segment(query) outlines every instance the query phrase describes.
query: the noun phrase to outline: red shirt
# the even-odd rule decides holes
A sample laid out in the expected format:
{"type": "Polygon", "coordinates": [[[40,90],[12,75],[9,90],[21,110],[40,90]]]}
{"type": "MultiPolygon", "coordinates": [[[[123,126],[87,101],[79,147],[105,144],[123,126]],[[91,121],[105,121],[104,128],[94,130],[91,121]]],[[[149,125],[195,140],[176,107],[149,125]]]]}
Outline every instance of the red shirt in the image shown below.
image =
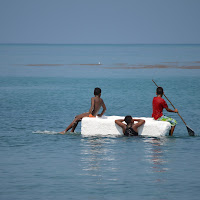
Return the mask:
{"type": "Polygon", "coordinates": [[[168,106],[165,100],[161,97],[154,97],[153,100],[152,104],[153,106],[153,110],[152,117],[156,120],[162,116],[163,114],[163,108],[167,108],[168,106]]]}

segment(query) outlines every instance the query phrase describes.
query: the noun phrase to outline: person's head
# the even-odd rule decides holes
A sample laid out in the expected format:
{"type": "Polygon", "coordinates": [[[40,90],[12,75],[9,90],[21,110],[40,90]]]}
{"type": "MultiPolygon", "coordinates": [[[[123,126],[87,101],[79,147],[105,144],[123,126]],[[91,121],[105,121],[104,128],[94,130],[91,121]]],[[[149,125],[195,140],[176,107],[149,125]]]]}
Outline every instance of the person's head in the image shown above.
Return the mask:
{"type": "Polygon", "coordinates": [[[162,96],[164,92],[163,93],[163,88],[161,87],[157,87],[156,93],[157,95],[161,95],[162,96]]]}
{"type": "Polygon", "coordinates": [[[132,116],[128,115],[124,118],[124,121],[128,124],[132,122],[132,116]]]}
{"type": "Polygon", "coordinates": [[[95,97],[96,95],[100,96],[101,94],[101,89],[100,88],[96,88],[95,87],[94,92],[95,97]]]}

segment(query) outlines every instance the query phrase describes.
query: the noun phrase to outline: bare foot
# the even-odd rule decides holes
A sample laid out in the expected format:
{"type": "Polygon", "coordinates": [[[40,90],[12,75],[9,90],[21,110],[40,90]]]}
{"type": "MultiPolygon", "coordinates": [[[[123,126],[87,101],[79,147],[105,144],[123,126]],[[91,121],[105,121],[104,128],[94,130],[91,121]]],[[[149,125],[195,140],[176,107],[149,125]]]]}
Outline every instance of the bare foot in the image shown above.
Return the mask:
{"type": "Polygon", "coordinates": [[[59,133],[61,134],[65,134],[67,132],[63,131],[61,132],[59,133]]]}

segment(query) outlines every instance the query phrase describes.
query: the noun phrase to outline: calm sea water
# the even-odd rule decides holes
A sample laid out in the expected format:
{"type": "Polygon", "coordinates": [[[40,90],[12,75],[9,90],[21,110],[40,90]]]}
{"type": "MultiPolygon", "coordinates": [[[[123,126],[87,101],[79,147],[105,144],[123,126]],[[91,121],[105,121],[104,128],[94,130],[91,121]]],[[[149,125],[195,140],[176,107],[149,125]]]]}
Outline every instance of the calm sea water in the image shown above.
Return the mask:
{"type": "Polygon", "coordinates": [[[200,85],[200,69],[181,69],[182,66],[200,66],[200,45],[0,45],[0,159],[0,199],[4,200],[21,199],[93,199],[174,199],[199,199],[200,191],[200,139],[199,135],[200,95],[199,91],[200,85]],[[178,109],[185,122],[196,132],[196,137],[189,137],[185,126],[179,117],[173,113],[165,113],[177,119],[178,123],[173,137],[155,138],[115,137],[82,137],[80,130],[80,124],[77,128],[77,133],[61,135],[57,132],[64,130],[71,121],[75,115],[88,111],[94,87],[102,88],[102,97],[107,107],[106,115],[116,115],[123,116],[129,114],[135,117],[151,117],[152,109],[151,105],[156,89],[152,79],[156,81],[158,85],[163,86],[166,95],[178,109]],[[165,65],[174,67],[159,69],[161,68],[144,69],[148,65],[154,66],[165,65]],[[136,65],[142,68],[136,69],[131,68],[136,65]]]}

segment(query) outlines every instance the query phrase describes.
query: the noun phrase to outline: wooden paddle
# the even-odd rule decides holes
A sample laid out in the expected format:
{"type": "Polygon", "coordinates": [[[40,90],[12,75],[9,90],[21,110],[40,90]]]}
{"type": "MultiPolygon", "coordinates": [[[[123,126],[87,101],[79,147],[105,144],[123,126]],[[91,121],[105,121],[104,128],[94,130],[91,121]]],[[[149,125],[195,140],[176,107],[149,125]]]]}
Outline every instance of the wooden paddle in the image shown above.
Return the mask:
{"type": "MultiPolygon", "coordinates": [[[[181,118],[184,124],[185,124],[188,131],[189,136],[195,136],[195,132],[188,126],[179,113],[178,111],[179,118],[180,117],[181,118]]],[[[165,94],[164,95],[166,99],[167,99],[174,109],[175,109],[174,105],[172,104],[170,100],[169,100],[165,94]]],[[[156,81],[152,80],[157,87],[160,87],[154,82],[156,81]]]]}

